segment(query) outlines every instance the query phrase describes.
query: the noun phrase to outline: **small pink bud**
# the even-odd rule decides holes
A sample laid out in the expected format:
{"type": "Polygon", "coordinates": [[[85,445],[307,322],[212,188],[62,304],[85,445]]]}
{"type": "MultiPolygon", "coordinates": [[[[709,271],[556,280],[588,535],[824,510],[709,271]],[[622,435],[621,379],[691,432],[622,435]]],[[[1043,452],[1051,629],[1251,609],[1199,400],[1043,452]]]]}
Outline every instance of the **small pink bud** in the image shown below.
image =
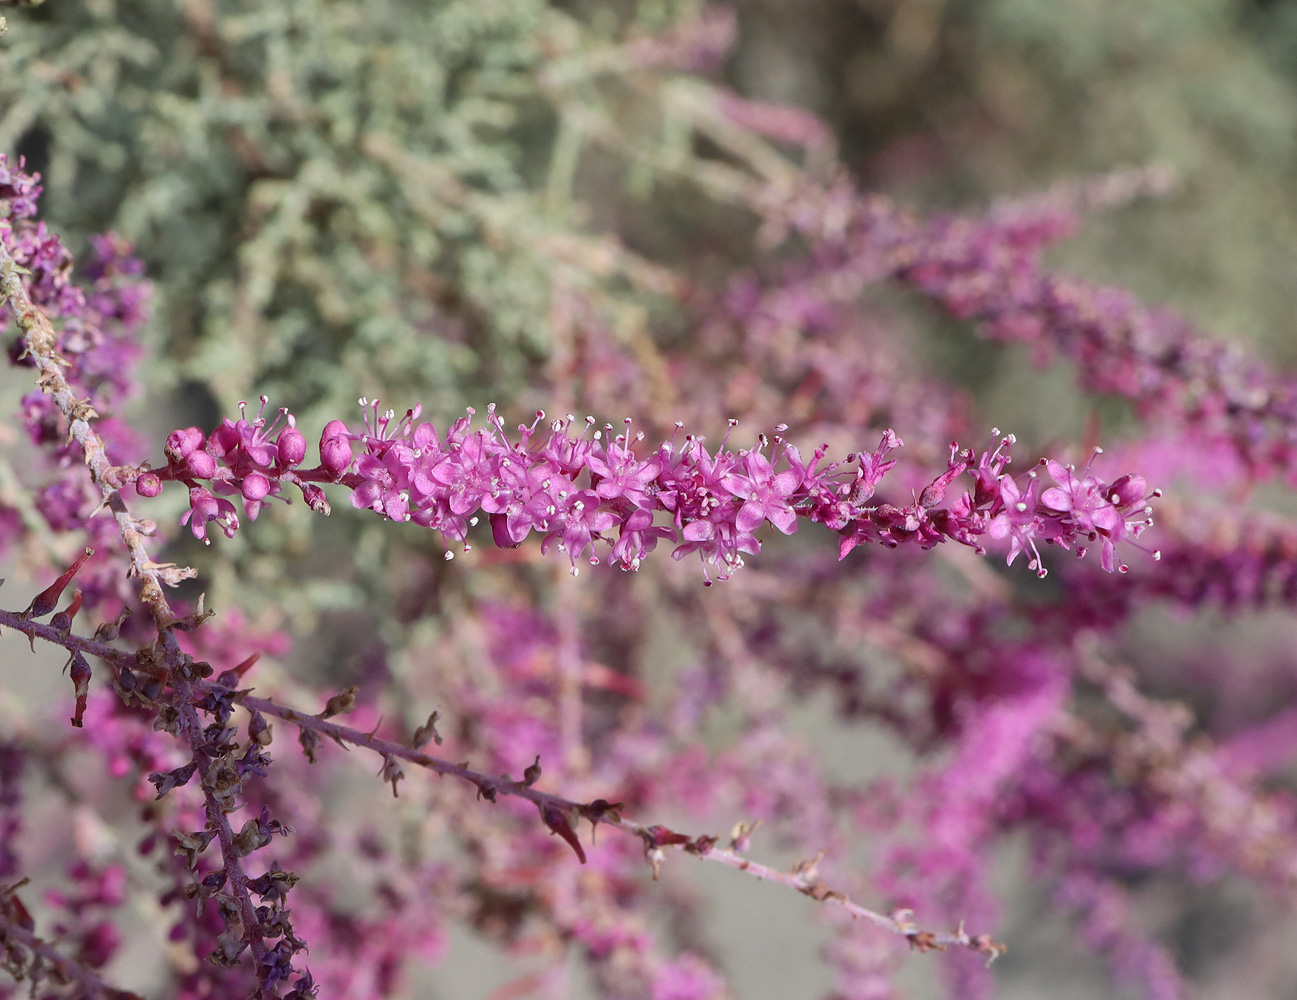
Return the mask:
{"type": "Polygon", "coordinates": [[[1143,501],[1148,494],[1147,483],[1143,476],[1136,475],[1125,475],[1116,480],[1107,490],[1107,499],[1117,507],[1126,507],[1143,501]]]}
{"type": "Polygon", "coordinates": [[[252,472],[245,476],[242,482],[241,493],[245,500],[254,501],[263,499],[271,490],[271,482],[266,476],[258,472],[252,472]]]}
{"type": "Polygon", "coordinates": [[[203,444],[205,437],[200,429],[195,426],[174,431],[168,436],[165,448],[165,452],[169,458],[176,462],[181,462],[203,444]]]}
{"type": "Polygon", "coordinates": [[[217,466],[215,458],[205,451],[195,450],[188,455],[184,461],[185,470],[189,476],[198,479],[210,479],[216,474],[217,466]]]}
{"type": "Polygon", "coordinates": [[[325,469],[334,477],[340,477],[350,465],[353,457],[351,440],[347,435],[346,424],[339,420],[331,420],[325,427],[322,433],[320,442],[321,462],[325,469]]]}
{"type": "Polygon", "coordinates": [[[303,461],[306,453],[306,440],[304,435],[294,427],[287,427],[279,435],[277,439],[277,446],[280,464],[288,468],[296,467],[303,461]]]}
{"type": "Polygon", "coordinates": [[[142,497],[151,498],[160,495],[163,488],[162,481],[154,472],[143,472],[137,478],[134,485],[137,493],[142,497]]]}
{"type": "Polygon", "coordinates": [[[240,420],[237,424],[227,419],[207,437],[207,447],[215,455],[223,457],[238,447],[242,440],[241,428],[247,428],[247,420],[240,420]]]}
{"type": "Polygon", "coordinates": [[[503,549],[517,549],[521,543],[514,540],[508,526],[507,516],[500,513],[491,513],[490,522],[494,544],[503,549]]]}

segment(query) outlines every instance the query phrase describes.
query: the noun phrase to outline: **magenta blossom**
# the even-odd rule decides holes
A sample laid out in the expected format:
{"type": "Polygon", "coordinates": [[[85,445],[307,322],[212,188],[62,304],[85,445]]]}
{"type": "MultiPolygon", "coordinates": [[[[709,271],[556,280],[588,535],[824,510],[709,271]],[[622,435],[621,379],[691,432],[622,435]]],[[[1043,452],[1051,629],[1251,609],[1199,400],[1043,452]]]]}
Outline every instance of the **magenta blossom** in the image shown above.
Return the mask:
{"type": "Polygon", "coordinates": [[[1021,552],[1028,551],[1032,554],[1027,568],[1034,569],[1041,578],[1047,574],[1035,541],[1046,520],[1038,514],[1039,480],[1033,479],[1029,481],[1025,490],[1020,489],[1012,477],[1003,475],[999,481],[999,489],[1004,508],[990,521],[987,534],[997,540],[1008,538],[1012,541],[1007,561],[1010,566],[1021,552]]]}
{"type": "Polygon", "coordinates": [[[792,534],[796,529],[797,514],[786,500],[802,485],[802,475],[793,467],[775,474],[772,462],[766,458],[758,447],[745,453],[742,460],[743,473],[730,472],[722,480],[724,486],[736,496],[744,500],[735,519],[735,527],[742,534],[752,533],[763,521],[768,521],[784,534],[792,534]]]}
{"type": "Polygon", "coordinates": [[[188,524],[194,536],[205,543],[209,541],[206,536],[207,524],[215,521],[228,537],[232,537],[240,524],[233,504],[226,500],[216,497],[207,489],[195,486],[189,490],[190,509],[183,514],[180,520],[181,525],[188,524]]]}
{"type": "MultiPolygon", "coordinates": [[[[1129,537],[1136,537],[1152,523],[1147,517],[1145,482],[1142,477],[1130,475],[1121,477],[1112,487],[1090,474],[1094,456],[1078,478],[1073,468],[1052,460],[1043,462],[1057,486],[1046,489],[1040,494],[1040,505],[1066,515],[1077,533],[1091,540],[1101,540],[1101,564],[1105,570],[1126,572],[1128,567],[1116,561],[1116,544],[1129,537]],[[1140,517],[1127,519],[1138,505],[1140,517]]],[[[1065,538],[1059,543],[1067,546],[1065,538]]]]}
{"type": "MultiPolygon", "coordinates": [[[[819,447],[808,464],[782,436],[737,451],[708,449],[702,437],[673,438],[641,455],[636,448],[643,435],[589,436],[592,419],[574,434],[572,418],[543,424],[543,411],[511,441],[493,407],[488,408],[487,427],[471,430],[472,410],[441,434],[414,407],[401,418],[365,400],[365,433],[352,433],[339,421],[330,422],[321,438],[321,467],[290,470],[303,449],[292,417],[273,448],[261,419],[225,422],[205,443],[197,428],[174,432],[168,442],[169,469],[159,478],[210,479],[213,493],[241,495],[249,518],[288,481],[299,487],[315,509],[328,509],[316,482],[341,484],[350,489],[352,506],[435,529],[469,549],[468,534],[485,513],[496,545],[517,547],[533,530],[543,535],[542,548],[566,551],[575,571],[578,558],[599,562],[598,546],[606,545],[617,565],[632,570],[661,541],[672,540],[675,560],[695,553],[723,579],[762,549],[758,534],[765,524],[786,535],[795,532],[802,517],[838,532],[840,558],[864,542],[926,549],[950,540],[982,552],[985,539],[1010,539],[1009,563],[1028,550],[1032,569],[1043,575],[1040,542],[1084,551],[1086,542],[1101,540],[1104,569],[1118,569],[1114,547],[1148,527],[1143,478],[1126,475],[1110,486],[1086,471],[1079,478],[1058,462],[1045,463],[1060,485],[1042,491],[1029,473],[1017,479],[1006,474],[1013,435],[998,437],[986,453],[951,446],[947,468],[910,500],[880,501],[874,497],[903,442],[892,430],[884,433],[876,450],[848,455],[846,461],[825,463],[827,446],[819,447]],[[946,498],[965,472],[972,477],[971,490],[946,498]],[[658,510],[668,512],[672,526],[655,523],[658,510]],[[365,452],[350,458],[355,440],[365,452]]],[[[208,494],[198,494],[199,525],[223,515],[208,494]]],[[[238,524],[225,519],[227,534],[238,524]]]]}

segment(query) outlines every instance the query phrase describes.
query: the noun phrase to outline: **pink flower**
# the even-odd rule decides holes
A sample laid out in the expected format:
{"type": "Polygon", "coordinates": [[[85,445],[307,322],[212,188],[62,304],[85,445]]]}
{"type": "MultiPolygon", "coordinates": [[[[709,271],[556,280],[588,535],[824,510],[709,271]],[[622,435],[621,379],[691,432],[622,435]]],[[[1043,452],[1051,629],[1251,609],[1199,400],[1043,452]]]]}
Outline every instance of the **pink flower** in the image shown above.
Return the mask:
{"type": "Polygon", "coordinates": [[[609,501],[624,497],[638,508],[650,509],[656,505],[652,495],[647,491],[662,472],[662,462],[658,457],[652,456],[643,461],[638,460],[628,447],[613,444],[602,458],[597,447],[588,455],[585,463],[595,477],[595,490],[601,499],[609,501]]]}
{"type": "Polygon", "coordinates": [[[240,524],[234,506],[229,501],[216,497],[204,487],[191,487],[189,492],[190,502],[190,509],[183,514],[180,520],[182,526],[188,524],[194,536],[207,543],[206,531],[208,522],[216,522],[228,537],[232,537],[240,524]]]}
{"type": "Polygon", "coordinates": [[[1028,565],[1042,578],[1047,574],[1034,541],[1043,524],[1043,520],[1037,513],[1040,481],[1034,479],[1030,480],[1025,491],[1020,489],[1012,477],[1005,475],[999,479],[999,491],[1004,507],[990,522],[987,533],[994,539],[1011,538],[1011,546],[1006,561],[1011,566],[1021,552],[1030,551],[1032,557],[1028,565]]]}
{"type": "Polygon", "coordinates": [[[757,447],[741,454],[743,473],[730,472],[723,477],[722,484],[736,496],[745,499],[735,518],[735,527],[739,533],[752,533],[763,521],[768,521],[786,535],[796,531],[797,514],[786,500],[802,485],[802,475],[795,469],[788,469],[776,474],[770,462],[757,447]]]}
{"type": "Polygon", "coordinates": [[[554,542],[558,541],[560,549],[567,552],[572,563],[574,576],[576,571],[576,561],[602,532],[609,531],[620,523],[620,518],[612,512],[600,508],[600,497],[592,489],[574,492],[561,492],[553,496],[553,503],[547,508],[548,514],[546,524],[549,532],[541,543],[542,552],[546,552],[554,542]]]}
{"type": "Polygon", "coordinates": [[[1146,514],[1147,485],[1142,476],[1124,475],[1111,486],[1089,474],[1090,463],[1079,479],[1072,469],[1050,459],[1044,463],[1058,486],[1047,489],[1040,495],[1041,505],[1066,514],[1074,528],[1094,540],[1101,540],[1101,565],[1106,572],[1118,570],[1124,573],[1128,567],[1116,561],[1116,545],[1130,536],[1137,536],[1152,522],[1145,517],[1127,520],[1127,515],[1137,505],[1141,507],[1140,514],[1146,514]]]}
{"type": "Polygon", "coordinates": [[[653,525],[653,516],[650,510],[638,509],[623,523],[619,539],[613,547],[611,558],[624,569],[638,569],[643,558],[656,547],[659,540],[666,539],[676,540],[676,533],[672,528],[653,525]]]}
{"type": "Polygon", "coordinates": [[[1053,460],[1047,460],[1044,464],[1058,486],[1046,489],[1040,496],[1040,502],[1053,510],[1069,513],[1079,529],[1087,533],[1102,531],[1106,533],[1121,531],[1123,527],[1123,519],[1120,513],[1103,495],[1104,482],[1088,474],[1089,465],[1080,479],[1074,475],[1073,469],[1053,460]]]}
{"type": "Polygon", "coordinates": [[[356,461],[356,471],[364,481],[353,492],[350,499],[353,507],[372,510],[396,521],[409,520],[409,490],[412,450],[398,442],[383,448],[380,455],[366,454],[356,461]]]}

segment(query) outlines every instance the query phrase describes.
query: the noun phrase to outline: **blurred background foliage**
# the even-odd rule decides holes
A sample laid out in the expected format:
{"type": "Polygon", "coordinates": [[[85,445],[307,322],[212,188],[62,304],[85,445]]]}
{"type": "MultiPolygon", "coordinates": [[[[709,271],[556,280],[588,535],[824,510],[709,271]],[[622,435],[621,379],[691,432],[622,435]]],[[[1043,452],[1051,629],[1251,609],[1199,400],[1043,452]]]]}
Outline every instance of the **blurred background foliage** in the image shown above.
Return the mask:
{"type": "Polygon", "coordinates": [[[1058,177],[1110,169],[1121,164],[1170,163],[1185,183],[1177,199],[1120,213],[1059,250],[1060,263],[1102,280],[1126,284],[1150,300],[1170,302],[1221,334],[1269,345],[1290,362],[1297,358],[1291,315],[1297,265],[1292,256],[1297,135],[1297,6],[1286,0],[1153,0],[1137,4],[1098,0],[1063,5],[1041,0],[861,0],[856,4],[820,0],[814,4],[751,3],[751,23],[729,69],[742,92],[807,105],[834,124],[845,156],[867,185],[927,205],[957,205],[1044,186],[1058,177]]]}
{"type": "MultiPolygon", "coordinates": [[[[511,423],[538,405],[555,412],[609,399],[575,381],[573,327],[595,328],[647,374],[626,403],[649,400],[666,423],[675,388],[662,373],[662,353],[687,342],[705,293],[763,257],[731,148],[701,107],[711,87],[810,110],[831,126],[832,144],[786,161],[791,169],[826,170],[834,150],[861,185],[919,209],[972,207],[1042,189],[1058,179],[1157,161],[1182,177],[1174,196],[1105,215],[1051,254],[1060,269],[1124,285],[1283,365],[1297,364],[1297,237],[1297,2],[1279,0],[740,0],[729,15],[688,1],[495,0],[55,0],[11,13],[0,85],[0,149],[17,151],[46,176],[42,216],[75,249],[108,228],[135,242],[157,291],[145,380],[152,438],[191,422],[208,428],[260,393],[293,411],[309,434],[334,416],[356,422],[356,396],[377,397],[400,412],[417,401],[441,427],[465,406],[499,402],[511,423]]],[[[435,648],[441,620],[481,594],[528,588],[559,596],[560,561],[528,562],[519,573],[451,573],[425,531],[338,512],[328,520],[270,508],[256,528],[202,550],[186,536],[174,558],[200,566],[210,605],[243,605],[266,628],[286,621],[302,639],[298,658],[335,679],[418,670],[403,650],[435,648]]],[[[979,344],[918,300],[890,292],[916,355],[968,389],[979,419],[1017,430],[1031,446],[1078,431],[1086,411],[1066,372],[1032,373],[1022,351],[979,344]]]]}

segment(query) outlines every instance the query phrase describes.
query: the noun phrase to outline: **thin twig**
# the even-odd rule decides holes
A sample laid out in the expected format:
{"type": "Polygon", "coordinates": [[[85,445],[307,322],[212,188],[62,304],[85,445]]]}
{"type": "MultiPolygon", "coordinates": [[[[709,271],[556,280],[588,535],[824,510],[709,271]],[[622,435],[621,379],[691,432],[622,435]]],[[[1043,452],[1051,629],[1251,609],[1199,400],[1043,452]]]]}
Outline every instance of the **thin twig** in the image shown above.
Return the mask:
{"type": "Polygon", "coordinates": [[[75,995],[91,1000],[140,1000],[138,995],[113,988],[107,985],[93,972],[80,963],[66,956],[34,933],[25,929],[8,917],[0,906],[0,943],[9,946],[15,942],[21,948],[40,958],[47,965],[57,969],[59,974],[67,980],[76,982],[82,991],[75,995]]]}
{"type": "Polygon", "coordinates": [[[280,705],[270,700],[243,693],[238,700],[246,708],[330,738],[340,745],[352,744],[385,757],[397,758],[474,785],[485,797],[494,800],[500,794],[533,802],[544,816],[577,816],[589,822],[608,826],[640,838],[651,861],[661,862],[653,853],[672,847],[705,860],[713,861],[757,878],[787,886],[821,903],[832,905],[906,939],[920,951],[941,950],[949,946],[965,947],[993,959],[1006,949],[987,934],[970,935],[961,927],[954,932],[940,933],[922,930],[911,921],[909,911],[899,911],[889,916],[860,905],[816,878],[813,863],[788,873],[747,859],[735,851],[714,846],[717,838],[705,836],[690,837],[660,826],[650,826],[619,817],[617,808],[601,800],[585,804],[539,790],[524,783],[490,775],[374,735],[280,705]]]}

